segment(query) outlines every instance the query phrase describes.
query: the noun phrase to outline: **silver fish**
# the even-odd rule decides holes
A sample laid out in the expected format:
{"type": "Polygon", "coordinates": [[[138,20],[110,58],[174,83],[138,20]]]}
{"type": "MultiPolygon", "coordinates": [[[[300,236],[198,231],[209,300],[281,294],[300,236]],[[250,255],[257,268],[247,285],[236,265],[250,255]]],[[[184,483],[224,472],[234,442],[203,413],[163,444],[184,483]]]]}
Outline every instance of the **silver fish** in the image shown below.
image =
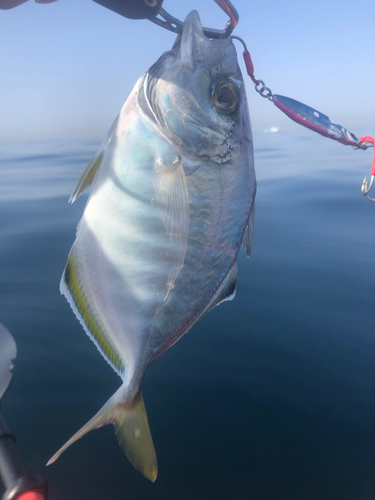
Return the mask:
{"type": "Polygon", "coordinates": [[[251,130],[244,85],[232,39],[212,40],[204,35],[198,13],[193,10],[186,18],[182,35],[178,36],[171,50],[165,53],[138,81],[114,123],[100,151],[88,166],[71,198],[72,203],[90,183],[92,188],[61,282],[61,289],[86,332],[112,367],[121,377],[122,385],[97,414],[60,449],[48,463],[54,462],[64,450],[90,430],[112,423],[121,447],[134,467],[153,482],[157,477],[157,462],[140,387],[143,375],[149,364],[186,333],[197,320],[218,304],[234,297],[237,278],[237,257],[242,243],[250,256],[254,219],[255,179],[251,130]]]}

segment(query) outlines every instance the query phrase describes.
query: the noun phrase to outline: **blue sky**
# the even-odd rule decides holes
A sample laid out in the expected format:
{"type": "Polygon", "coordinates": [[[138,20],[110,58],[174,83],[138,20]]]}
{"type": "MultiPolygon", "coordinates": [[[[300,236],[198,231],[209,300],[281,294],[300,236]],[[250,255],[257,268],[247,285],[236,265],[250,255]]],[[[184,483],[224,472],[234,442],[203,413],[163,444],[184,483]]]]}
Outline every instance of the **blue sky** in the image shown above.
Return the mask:
{"type": "MultiPolygon", "coordinates": [[[[172,46],[175,36],[147,21],[131,21],[113,13],[90,0],[59,0],[55,3],[43,5],[30,1],[12,10],[0,11],[0,140],[23,140],[89,138],[103,138],[138,79],[161,54],[172,46]]],[[[263,79],[273,92],[299,100],[323,112],[356,134],[375,125],[375,1],[363,0],[358,6],[350,0],[282,0],[232,0],[240,14],[240,21],[234,33],[245,39],[254,62],[256,77],[263,79]]],[[[251,120],[255,131],[274,125],[291,131],[299,128],[268,101],[258,96],[246,75],[251,120]]],[[[204,25],[223,29],[227,18],[212,0],[165,0],[164,8],[182,20],[193,7],[199,11],[204,25]]]]}

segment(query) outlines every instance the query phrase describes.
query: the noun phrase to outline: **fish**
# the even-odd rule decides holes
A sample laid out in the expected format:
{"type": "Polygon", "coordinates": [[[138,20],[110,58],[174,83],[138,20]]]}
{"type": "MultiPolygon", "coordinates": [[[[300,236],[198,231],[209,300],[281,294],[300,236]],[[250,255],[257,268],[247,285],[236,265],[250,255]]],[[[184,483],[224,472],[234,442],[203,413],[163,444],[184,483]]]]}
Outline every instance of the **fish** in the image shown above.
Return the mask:
{"type": "Polygon", "coordinates": [[[51,464],[72,444],[88,432],[107,424],[113,424],[119,444],[134,467],[154,483],[157,476],[157,460],[140,386],[145,370],[159,356],[182,337],[200,318],[222,302],[233,299],[237,283],[237,258],[242,244],[250,257],[254,223],[256,183],[254,168],[252,134],[244,84],[232,39],[211,39],[205,36],[198,13],[192,10],[185,20],[183,29],[170,50],[164,53],[138,81],[111,128],[100,150],[87,167],[71,197],[73,203],[89,185],[91,190],[59,287],[84,329],[109,364],[122,379],[121,386],[96,415],[73,436],[46,464],[51,464]]]}

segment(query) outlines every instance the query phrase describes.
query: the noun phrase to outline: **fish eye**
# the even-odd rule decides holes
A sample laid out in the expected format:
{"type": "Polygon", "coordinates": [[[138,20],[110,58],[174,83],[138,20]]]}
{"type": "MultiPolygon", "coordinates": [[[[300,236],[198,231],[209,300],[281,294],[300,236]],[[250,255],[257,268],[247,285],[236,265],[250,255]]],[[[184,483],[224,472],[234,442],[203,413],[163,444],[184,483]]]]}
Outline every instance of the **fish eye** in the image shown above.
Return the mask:
{"type": "Polygon", "coordinates": [[[219,111],[228,114],[232,113],[236,109],[238,101],[237,92],[233,84],[229,82],[219,83],[215,89],[213,98],[214,104],[219,111]]]}

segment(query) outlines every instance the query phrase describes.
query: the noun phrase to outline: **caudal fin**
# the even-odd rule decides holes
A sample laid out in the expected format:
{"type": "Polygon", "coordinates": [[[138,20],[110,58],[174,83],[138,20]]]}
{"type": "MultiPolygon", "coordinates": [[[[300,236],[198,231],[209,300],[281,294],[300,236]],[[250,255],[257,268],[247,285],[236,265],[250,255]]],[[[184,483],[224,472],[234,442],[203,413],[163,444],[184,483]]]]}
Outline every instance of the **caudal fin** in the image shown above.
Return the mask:
{"type": "Polygon", "coordinates": [[[56,461],[63,452],[72,444],[90,431],[111,423],[115,426],[115,433],[120,445],[128,459],[136,469],[153,482],[157,479],[157,459],[148,423],[147,416],[141,391],[138,391],[136,395],[130,403],[125,403],[120,399],[124,389],[121,387],[94,417],[75,434],[67,442],[49,461],[46,465],[49,465],[56,461]]]}

